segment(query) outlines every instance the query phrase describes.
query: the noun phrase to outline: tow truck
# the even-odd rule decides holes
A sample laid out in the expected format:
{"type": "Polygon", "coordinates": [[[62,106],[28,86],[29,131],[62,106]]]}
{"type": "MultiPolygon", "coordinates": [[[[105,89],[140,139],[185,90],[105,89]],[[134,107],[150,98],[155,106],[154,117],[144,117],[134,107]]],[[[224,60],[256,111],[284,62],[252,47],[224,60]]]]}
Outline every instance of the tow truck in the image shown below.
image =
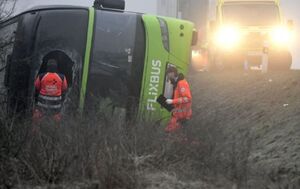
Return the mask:
{"type": "Polygon", "coordinates": [[[245,69],[245,65],[249,68],[262,68],[263,53],[267,53],[268,57],[268,70],[289,70],[292,63],[292,57],[288,47],[292,39],[293,21],[291,20],[285,21],[280,6],[280,0],[218,0],[214,9],[209,11],[215,12],[214,16],[215,18],[209,21],[206,40],[203,40],[205,44],[206,48],[204,51],[208,55],[207,70],[221,70],[231,68],[241,68],[245,69]]]}

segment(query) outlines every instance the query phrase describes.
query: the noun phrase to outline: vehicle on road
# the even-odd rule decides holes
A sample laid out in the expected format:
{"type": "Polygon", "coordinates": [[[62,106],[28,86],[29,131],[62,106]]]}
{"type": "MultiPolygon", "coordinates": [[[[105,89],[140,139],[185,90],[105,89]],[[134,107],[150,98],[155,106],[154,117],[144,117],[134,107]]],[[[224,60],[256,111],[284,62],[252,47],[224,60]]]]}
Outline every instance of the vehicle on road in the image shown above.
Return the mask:
{"type": "Polygon", "coordinates": [[[290,20],[285,22],[281,9],[279,0],[218,0],[214,9],[209,11],[214,12],[214,19],[210,20],[208,26],[207,37],[204,43],[207,43],[208,64],[208,68],[212,70],[218,69],[235,68],[245,68],[245,64],[251,66],[260,67],[262,63],[263,51],[267,51],[269,67],[270,70],[289,70],[292,63],[292,56],[288,49],[288,46],[291,41],[292,33],[293,21],[290,20]]]}

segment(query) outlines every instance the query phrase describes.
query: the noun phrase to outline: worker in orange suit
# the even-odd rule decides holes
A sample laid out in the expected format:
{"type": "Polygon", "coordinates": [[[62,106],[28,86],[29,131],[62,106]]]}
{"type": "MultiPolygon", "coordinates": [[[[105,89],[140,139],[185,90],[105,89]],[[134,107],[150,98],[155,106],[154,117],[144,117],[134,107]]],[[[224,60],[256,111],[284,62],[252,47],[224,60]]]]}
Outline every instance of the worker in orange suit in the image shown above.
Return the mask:
{"type": "Polygon", "coordinates": [[[38,75],[34,83],[36,91],[37,97],[37,101],[36,106],[33,113],[33,123],[39,123],[42,118],[46,116],[57,122],[61,122],[61,111],[63,100],[64,94],[67,90],[68,86],[66,77],[62,74],[58,73],[58,66],[56,60],[50,59],[47,63],[47,71],[44,73],[38,75]]]}
{"type": "Polygon", "coordinates": [[[177,68],[173,67],[169,67],[167,70],[167,77],[172,81],[174,88],[174,90],[173,99],[168,99],[167,98],[166,103],[174,106],[174,108],[172,111],[172,116],[165,130],[167,132],[173,132],[178,130],[179,129],[183,128],[186,122],[191,119],[192,115],[192,97],[190,88],[189,84],[182,73],[178,74],[177,68]]]}

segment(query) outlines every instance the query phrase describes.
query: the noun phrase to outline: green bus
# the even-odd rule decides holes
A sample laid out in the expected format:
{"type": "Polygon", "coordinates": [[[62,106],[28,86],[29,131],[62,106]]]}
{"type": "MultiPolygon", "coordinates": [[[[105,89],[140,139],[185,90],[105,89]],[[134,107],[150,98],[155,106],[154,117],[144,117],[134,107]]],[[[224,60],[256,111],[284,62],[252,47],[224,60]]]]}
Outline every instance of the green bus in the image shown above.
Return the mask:
{"type": "Polygon", "coordinates": [[[123,11],[114,9],[99,9],[75,6],[48,6],[44,7],[36,7],[12,18],[0,24],[0,95],[1,113],[7,115],[18,113],[22,115],[26,112],[31,112],[34,105],[35,93],[34,80],[38,74],[45,71],[47,59],[57,59],[59,66],[59,71],[66,75],[69,85],[62,112],[70,112],[77,109],[84,114],[91,114],[98,111],[102,108],[106,113],[120,108],[125,112],[127,117],[137,115],[151,119],[161,119],[168,118],[170,114],[155,101],[160,94],[170,94],[172,89],[166,81],[166,76],[165,72],[168,66],[176,66],[181,73],[187,74],[191,51],[191,46],[196,43],[196,34],[193,23],[177,19],[123,11]]]}

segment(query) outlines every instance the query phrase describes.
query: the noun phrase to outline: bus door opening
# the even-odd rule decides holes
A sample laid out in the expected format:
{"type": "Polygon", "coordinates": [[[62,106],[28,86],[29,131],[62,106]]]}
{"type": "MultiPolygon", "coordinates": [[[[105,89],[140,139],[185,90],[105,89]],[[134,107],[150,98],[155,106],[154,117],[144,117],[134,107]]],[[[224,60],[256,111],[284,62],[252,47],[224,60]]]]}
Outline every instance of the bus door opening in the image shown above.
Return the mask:
{"type": "Polygon", "coordinates": [[[73,60],[64,52],[59,50],[55,50],[46,54],[42,59],[42,63],[39,70],[38,74],[44,73],[47,72],[47,64],[48,60],[53,59],[57,61],[58,67],[58,73],[62,74],[66,77],[68,84],[68,89],[64,96],[64,105],[62,110],[63,112],[68,114],[74,112],[77,108],[78,103],[75,103],[79,101],[79,92],[77,88],[75,76],[77,75],[76,73],[75,64],[73,60]]]}
{"type": "MultiPolygon", "coordinates": [[[[174,88],[176,87],[173,81],[169,78],[167,74],[165,74],[164,92],[164,96],[168,99],[173,99],[174,93],[174,88]]],[[[172,64],[168,63],[166,67],[166,73],[168,69],[172,67],[176,68],[176,66],[172,64]]]]}
{"type": "Polygon", "coordinates": [[[57,50],[58,51],[53,51],[47,54],[43,57],[43,61],[41,67],[39,71],[39,74],[44,73],[47,71],[47,63],[49,59],[53,59],[57,61],[58,65],[58,72],[65,75],[65,76],[67,80],[69,88],[70,87],[72,87],[73,81],[73,69],[74,63],[69,56],[65,53],[57,50]]]}

